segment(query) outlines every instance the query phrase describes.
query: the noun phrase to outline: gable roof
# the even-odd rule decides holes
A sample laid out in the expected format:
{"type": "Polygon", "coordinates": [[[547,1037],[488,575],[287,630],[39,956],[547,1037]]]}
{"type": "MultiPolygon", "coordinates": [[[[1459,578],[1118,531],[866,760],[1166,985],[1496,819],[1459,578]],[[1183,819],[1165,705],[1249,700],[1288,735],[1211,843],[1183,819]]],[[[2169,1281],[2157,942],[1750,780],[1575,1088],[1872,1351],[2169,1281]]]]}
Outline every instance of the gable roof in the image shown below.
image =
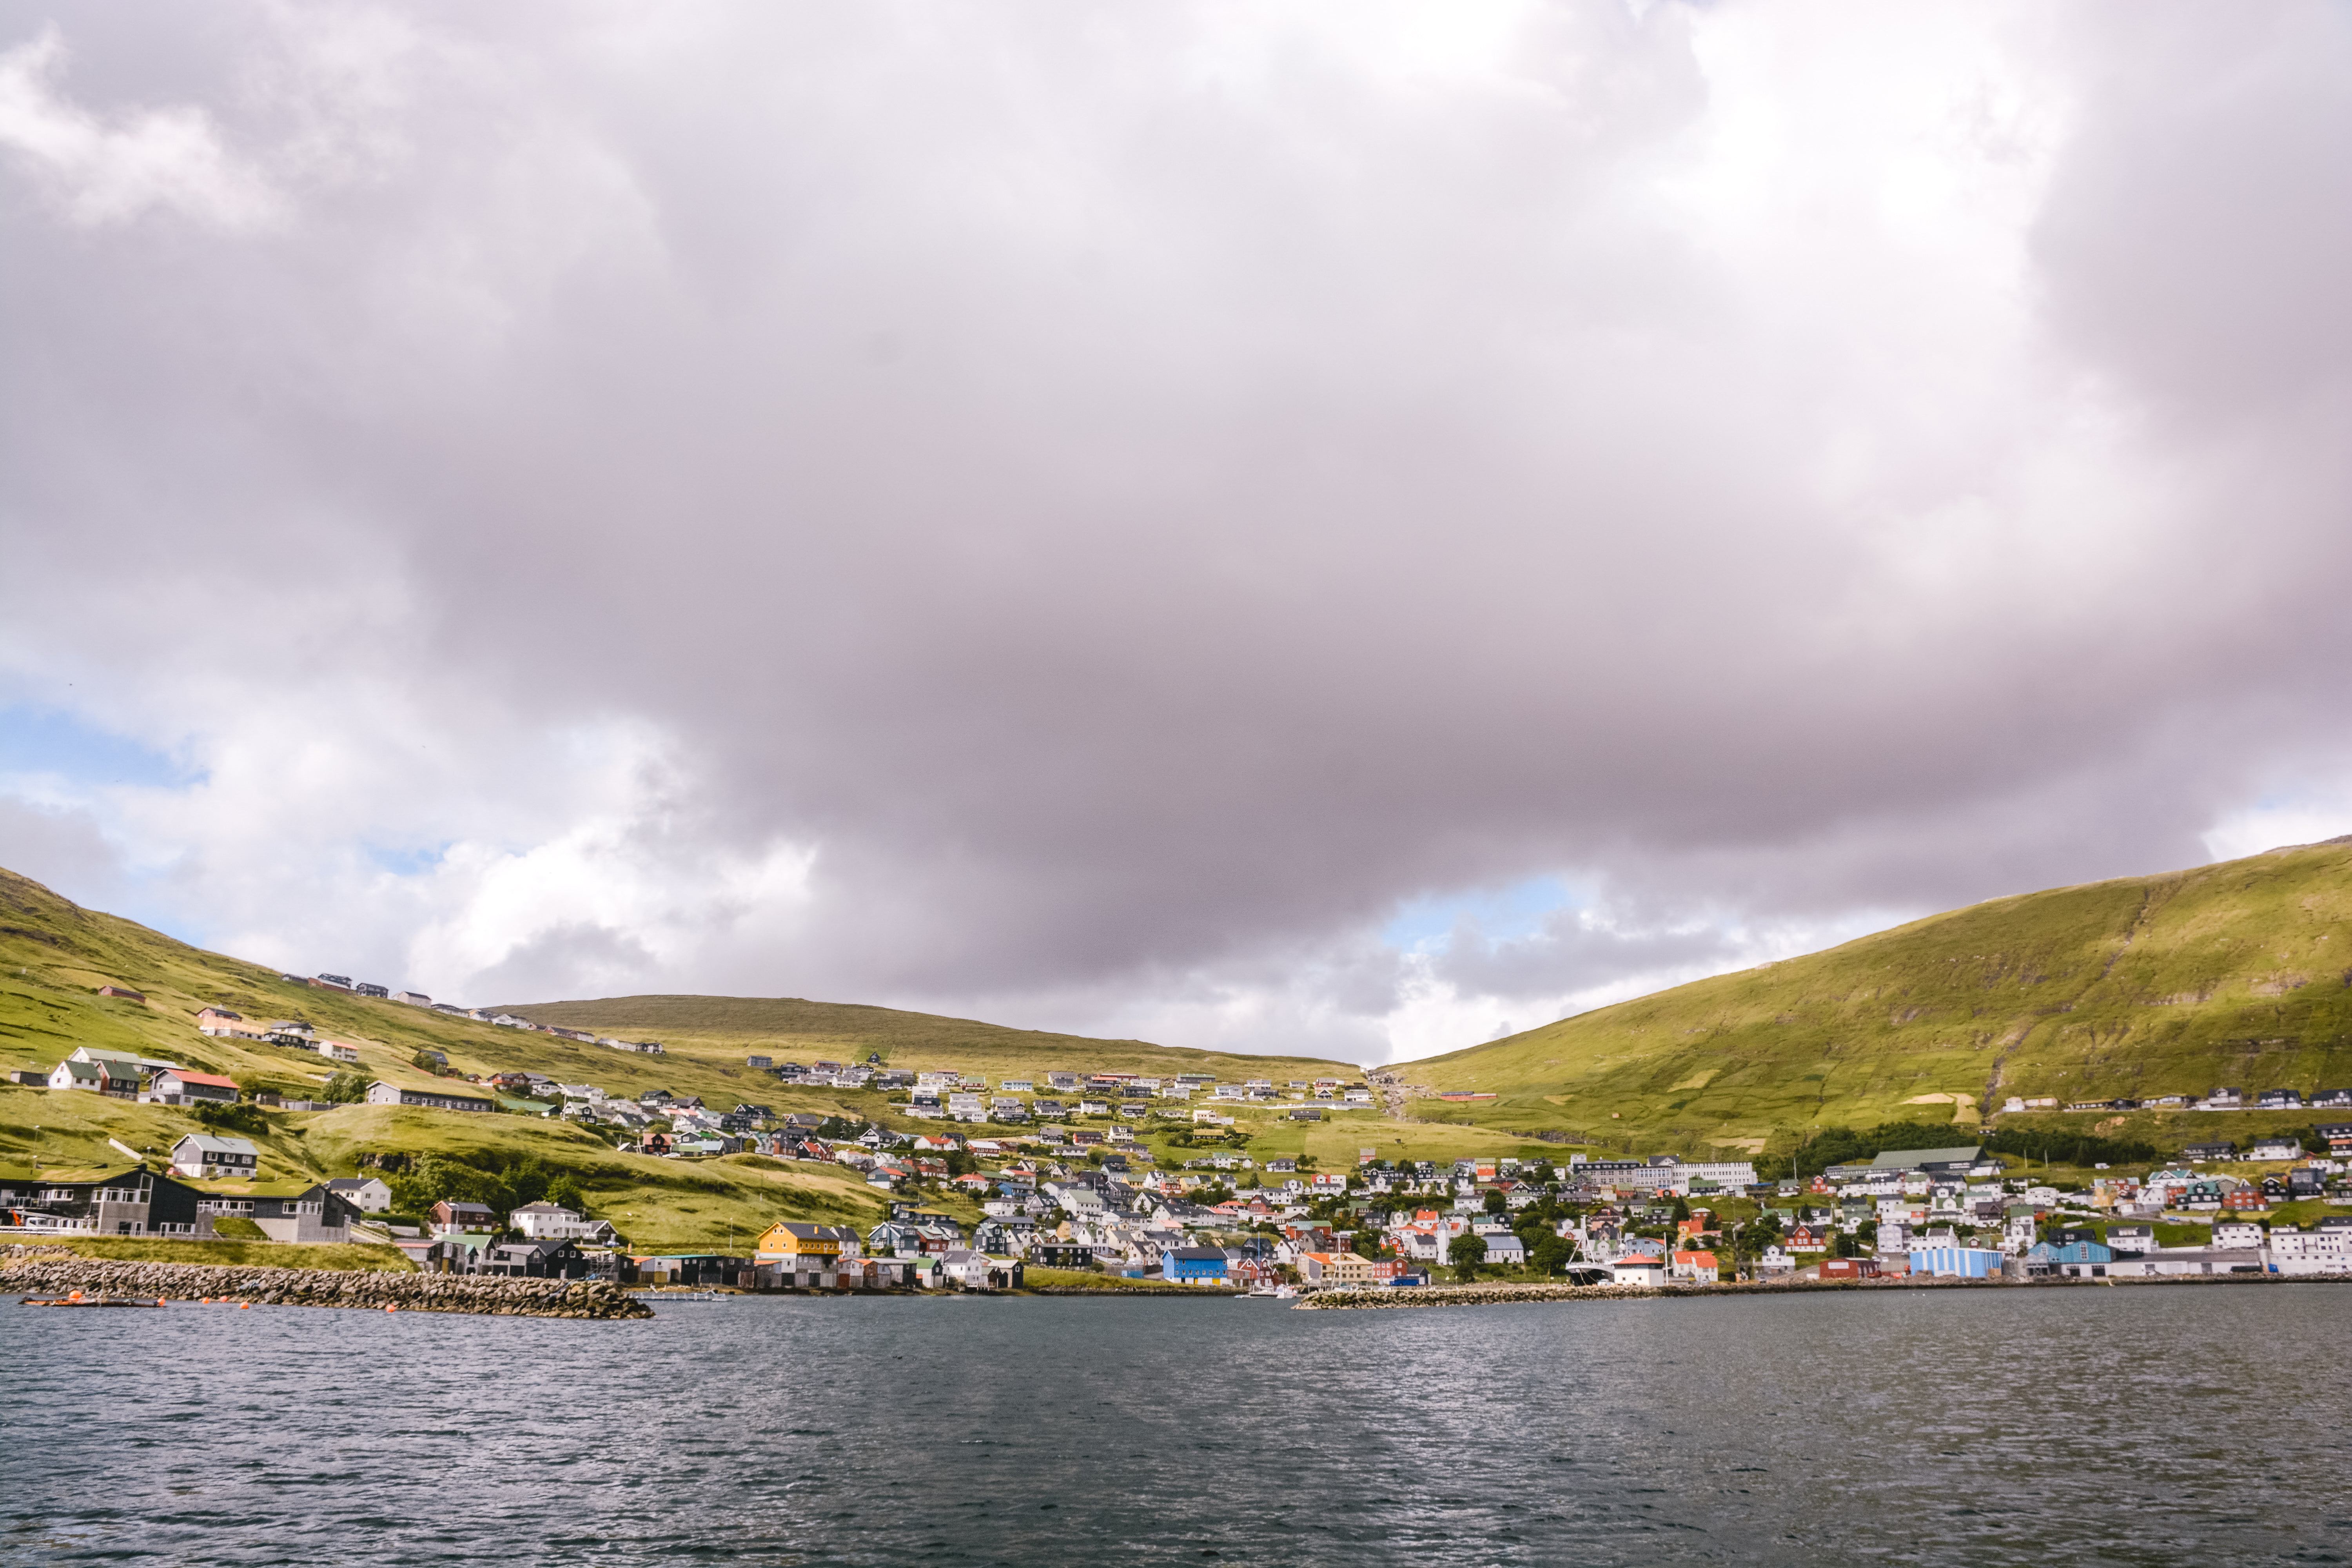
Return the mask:
{"type": "Polygon", "coordinates": [[[1885,1151],[1879,1153],[1871,1163],[1870,1169],[1886,1171],[1910,1170],[1929,1163],[1975,1163],[1981,1152],[1981,1144],[1944,1148],[1885,1151]]]}
{"type": "Polygon", "coordinates": [[[183,1083],[193,1083],[233,1089],[239,1088],[232,1078],[174,1068],[163,1070],[183,1083]]]}
{"type": "Polygon", "coordinates": [[[257,1150],[252,1142],[243,1138],[216,1136],[202,1134],[187,1134],[174,1145],[174,1154],[183,1146],[194,1144],[198,1152],[209,1154],[234,1154],[257,1159],[257,1150]]]}

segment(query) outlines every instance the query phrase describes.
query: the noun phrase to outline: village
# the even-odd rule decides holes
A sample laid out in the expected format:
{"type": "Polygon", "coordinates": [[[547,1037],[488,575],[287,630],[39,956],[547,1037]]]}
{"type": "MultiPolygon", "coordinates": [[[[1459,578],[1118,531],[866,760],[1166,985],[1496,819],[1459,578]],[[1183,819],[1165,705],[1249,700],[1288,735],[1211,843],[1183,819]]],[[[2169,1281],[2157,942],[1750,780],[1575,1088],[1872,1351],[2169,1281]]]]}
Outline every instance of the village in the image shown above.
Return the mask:
{"type": "MultiPolygon", "coordinates": [[[[1334,1289],[1412,1289],[1444,1281],[1564,1281],[1643,1289],[1743,1282],[2352,1275],[2352,1122],[2316,1124],[2309,1136],[2194,1145],[2174,1163],[2060,1186],[1977,1144],[1887,1150],[1798,1179],[1759,1180],[1754,1162],[1651,1157],[1389,1159],[1368,1142],[1346,1169],[1319,1168],[1312,1156],[1254,1155],[1235,1111],[1300,1120],[1369,1109],[1373,1085],[1338,1079],[1284,1082],[1056,1071],[990,1082],[962,1072],[751,1058],[783,1089],[814,1080],[878,1090],[918,1131],[741,1101],[724,1110],[658,1089],[625,1098],[521,1071],[426,1089],[382,1081],[341,1086],[345,1098],[461,1116],[532,1112],[595,1129],[621,1149],[686,1163],[740,1154],[854,1173],[880,1211],[872,1224],[783,1220],[730,1247],[636,1251],[611,1216],[544,1197],[501,1211],[452,1193],[420,1195],[397,1150],[364,1156],[370,1168],[323,1182],[257,1185],[257,1146],[224,1127],[186,1132],[157,1161],[119,1144],[123,1169],[47,1176],[0,1189],[6,1234],[391,1246],[423,1272],[602,1279],[645,1289],[797,1291],[1168,1288],[1278,1294],[1334,1289]]],[[[80,1047],[45,1076],[44,1087],[199,1110],[240,1107],[236,1083],[171,1063],[80,1047]]],[[[267,1110],[329,1109],[334,1101],[274,1102],[267,1110]]],[[[279,1025],[284,1043],[326,1049],[279,1025]]]]}

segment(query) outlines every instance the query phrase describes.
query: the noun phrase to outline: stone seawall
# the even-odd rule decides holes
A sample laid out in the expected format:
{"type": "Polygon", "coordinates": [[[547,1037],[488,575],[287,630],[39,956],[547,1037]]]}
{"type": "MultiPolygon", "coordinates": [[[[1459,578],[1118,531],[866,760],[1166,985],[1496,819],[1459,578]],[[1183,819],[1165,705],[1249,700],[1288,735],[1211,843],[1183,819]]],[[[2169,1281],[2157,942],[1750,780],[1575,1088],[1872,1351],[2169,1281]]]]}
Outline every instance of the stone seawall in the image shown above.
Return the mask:
{"type": "Polygon", "coordinates": [[[1328,1289],[1307,1292],[1295,1306],[1308,1310],[1365,1310],[1520,1304],[1549,1301],[1694,1300],[1733,1295],[1788,1295],[1841,1291],[1880,1293],[1932,1290],[2089,1289],[2190,1285],[2352,1284],[2352,1276],[2284,1276],[2263,1274],[2188,1275],[2107,1279],[2055,1279],[2021,1281],[1950,1279],[1892,1279],[1685,1285],[1649,1288],[1602,1285],[1466,1285],[1373,1289],[1328,1289]]]}
{"type": "Polygon", "coordinates": [[[226,1300],[263,1304],[596,1320],[652,1318],[652,1310],[609,1283],[515,1278],[331,1270],[88,1258],[59,1252],[23,1252],[0,1259],[0,1293],[61,1294],[74,1292],[184,1300],[226,1300]]]}

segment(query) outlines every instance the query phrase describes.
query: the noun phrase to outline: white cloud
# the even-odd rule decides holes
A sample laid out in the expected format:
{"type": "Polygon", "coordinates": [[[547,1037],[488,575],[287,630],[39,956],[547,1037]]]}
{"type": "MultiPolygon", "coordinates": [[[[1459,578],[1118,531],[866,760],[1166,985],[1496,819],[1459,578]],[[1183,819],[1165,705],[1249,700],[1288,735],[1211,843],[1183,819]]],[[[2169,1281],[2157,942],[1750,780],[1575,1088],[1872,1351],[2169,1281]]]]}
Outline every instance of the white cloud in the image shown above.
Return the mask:
{"type": "Polygon", "coordinates": [[[0,145],[35,172],[43,186],[78,225],[95,226],[126,222],[156,209],[166,209],[225,230],[268,227],[285,217],[285,202],[263,174],[228,147],[214,118],[199,105],[179,104],[102,118],[65,99],[56,89],[67,58],[63,38],[54,28],[0,55],[0,145]]]}

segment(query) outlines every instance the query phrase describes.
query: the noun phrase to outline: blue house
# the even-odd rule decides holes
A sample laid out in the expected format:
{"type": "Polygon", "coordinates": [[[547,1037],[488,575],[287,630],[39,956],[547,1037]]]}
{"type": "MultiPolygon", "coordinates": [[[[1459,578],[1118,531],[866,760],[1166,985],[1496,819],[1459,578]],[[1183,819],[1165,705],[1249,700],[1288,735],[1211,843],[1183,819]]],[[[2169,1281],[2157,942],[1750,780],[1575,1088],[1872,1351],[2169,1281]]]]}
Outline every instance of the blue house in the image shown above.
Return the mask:
{"type": "Polygon", "coordinates": [[[2062,1244],[2040,1243],[2025,1255],[2029,1272],[2063,1275],[2071,1277],[2105,1277],[2116,1255],[2110,1247],[2096,1241],[2078,1240],[2062,1244]]]}
{"type": "Polygon", "coordinates": [[[1223,1284],[1226,1279],[1227,1258],[1223,1249],[1204,1247],[1169,1248],[1162,1256],[1162,1279],[1171,1282],[1202,1284],[1223,1284]]]}

